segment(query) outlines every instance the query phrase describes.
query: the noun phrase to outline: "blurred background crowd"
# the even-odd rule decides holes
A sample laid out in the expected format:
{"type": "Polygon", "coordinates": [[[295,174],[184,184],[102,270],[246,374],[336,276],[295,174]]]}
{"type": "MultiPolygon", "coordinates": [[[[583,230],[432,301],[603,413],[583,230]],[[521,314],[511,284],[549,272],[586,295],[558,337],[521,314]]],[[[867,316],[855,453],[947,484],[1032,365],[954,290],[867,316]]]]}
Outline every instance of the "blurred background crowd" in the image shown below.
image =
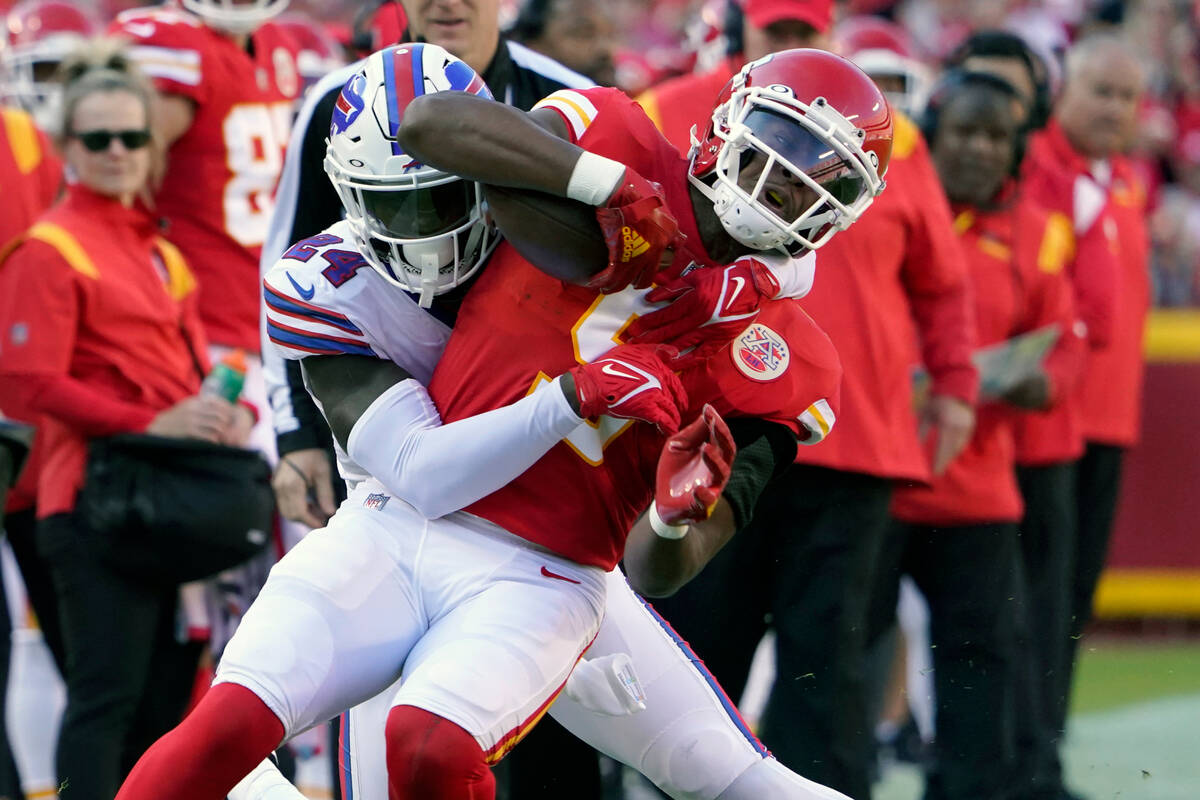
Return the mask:
{"type": "MultiPolygon", "coordinates": [[[[917,275],[944,258],[913,223],[894,239],[846,246],[847,233],[817,263],[890,260],[888,293],[864,286],[870,270],[826,281],[806,301],[851,298],[893,323],[825,319],[819,309],[809,311],[829,333],[846,361],[845,412],[809,467],[828,483],[838,540],[825,577],[839,583],[819,600],[838,611],[853,607],[858,617],[823,619],[819,602],[795,619],[818,657],[827,648],[828,664],[856,675],[852,700],[832,688],[820,700],[798,698],[781,723],[779,697],[765,701],[773,670],[749,666],[764,629],[781,634],[778,671],[789,663],[787,625],[778,607],[740,609],[758,617],[741,629],[734,620],[710,642],[701,627],[689,630],[705,601],[732,606],[720,571],[662,606],[792,769],[863,799],[879,776],[875,752],[914,761],[930,775],[927,800],[1070,800],[1057,757],[1075,649],[1107,554],[1109,571],[1100,585],[1100,616],[1173,619],[1200,617],[1200,548],[1195,545],[1196,492],[1186,489],[1200,477],[1193,396],[1200,390],[1200,3],[1185,0],[293,0],[269,28],[287,46],[284,62],[264,48],[254,59],[262,115],[243,114],[248,147],[230,148],[228,165],[196,145],[211,121],[203,112],[238,87],[214,90],[181,49],[137,48],[130,56],[92,40],[107,31],[137,32],[141,17],[117,17],[147,4],[128,0],[1,0],[0,104],[11,155],[11,186],[0,184],[0,424],[5,416],[40,428],[23,481],[11,491],[4,577],[13,635],[7,730],[16,761],[0,751],[0,799],[104,797],[62,782],[82,768],[116,781],[205,687],[213,662],[267,569],[308,526],[320,525],[334,511],[336,475],[325,461],[324,438],[304,438],[304,422],[286,429],[278,421],[280,388],[263,376],[259,330],[259,259],[295,114],[311,88],[332,72],[430,22],[430,7],[469,19],[496,12],[496,30],[601,85],[636,96],[670,141],[686,153],[693,109],[711,108],[711,96],[747,57],[799,45],[840,51],[870,73],[897,108],[935,132],[925,111],[945,111],[961,82],[947,88],[940,78],[953,67],[988,73],[976,92],[1015,98],[1014,129],[995,134],[1025,144],[1025,135],[1057,113],[1051,133],[1082,124],[1057,102],[1068,74],[1071,46],[1093,34],[1114,37],[1113,68],[1141,74],[1129,124],[1110,154],[1122,171],[1112,186],[1139,187],[1114,204],[1136,209],[1148,247],[1121,262],[1137,273],[1114,303],[1130,307],[1132,353],[1109,387],[1129,400],[1113,430],[1073,432],[1067,449],[1037,456],[1037,436],[1006,465],[1024,468],[1021,490],[1030,509],[1040,509],[1052,534],[1055,505],[1087,483],[1077,463],[1099,471],[1098,503],[1106,511],[1090,522],[1084,509],[1070,527],[1094,523],[1100,537],[1068,561],[1045,555],[1054,547],[1031,534],[1025,518],[1025,567],[1050,563],[1062,579],[1078,583],[1052,602],[1030,577],[1021,666],[1045,671],[1012,680],[1021,692],[1045,685],[1045,702],[942,685],[936,695],[930,663],[952,658],[949,625],[970,639],[970,626],[985,617],[947,623],[938,593],[984,591],[938,584],[938,576],[919,577],[921,560],[981,575],[991,554],[922,550],[916,532],[897,534],[887,510],[914,529],[931,521],[919,513],[907,518],[891,493],[931,478],[954,455],[917,448],[908,379],[918,357],[903,334],[920,334],[934,392],[924,423],[967,440],[976,419],[937,404],[939,394],[970,407],[974,391],[939,373],[931,343],[958,330],[917,275]],[[247,563],[147,584],[74,549],[79,532],[93,534],[95,498],[74,492],[93,478],[84,455],[87,445],[115,433],[137,432],[257,449],[271,462],[282,516],[247,563]],[[980,776],[1010,768],[984,755],[998,738],[1036,752],[1021,761],[1046,784],[1008,792],[966,794],[945,782],[951,760],[980,776]],[[32,360],[13,354],[30,338],[25,313],[45,307],[45,318],[79,330],[32,360]],[[915,600],[912,583],[894,586],[872,574],[881,602],[856,583],[855,565],[916,576],[929,601],[915,600]],[[860,705],[874,724],[870,758],[833,752],[859,733],[845,730],[860,705]],[[905,377],[900,388],[870,377],[851,378],[853,364],[882,364],[887,356],[905,377]],[[1041,703],[1048,718],[1009,731],[998,720],[1005,713],[1041,703]],[[885,452],[896,424],[913,441],[903,458],[885,452]],[[879,411],[871,434],[853,431],[855,416],[870,404],[879,411]],[[790,732],[809,727],[830,749],[828,763],[820,766],[815,744],[790,732]],[[122,284],[96,288],[96,265],[112,262],[122,284]],[[1061,639],[1066,665],[1030,649],[1061,639]],[[156,107],[134,61],[168,99],[156,107]],[[1142,279],[1152,311],[1142,350],[1142,279]],[[720,649],[746,638],[742,652],[725,665],[720,649]],[[108,335],[131,318],[140,326],[133,337],[108,335]],[[978,739],[951,743],[935,736],[943,728],[978,739]],[[897,592],[903,635],[876,630],[892,626],[897,592]],[[215,234],[204,218],[224,216],[226,231],[215,234]],[[98,161],[105,153],[123,158],[115,172],[98,161]],[[851,652],[835,634],[858,632],[851,652]],[[109,314],[116,298],[139,298],[109,314]],[[874,308],[880,298],[897,300],[895,308],[874,308]]],[[[887,198],[943,189],[955,208],[937,236],[954,234],[987,250],[989,231],[974,230],[965,206],[994,209],[945,184],[951,170],[938,162],[941,184],[901,185],[921,135],[906,119],[887,180],[897,182],[887,198]]],[[[298,780],[312,797],[334,796],[337,783],[311,764],[337,750],[324,734],[310,732],[286,750],[310,770],[298,780]]],[[[495,33],[481,56],[467,34],[448,33],[444,45],[484,74],[496,53],[495,33]]],[[[507,797],[600,797],[599,793],[521,783],[519,758],[507,797]]],[[[1038,199],[1072,217],[1084,249],[1080,194],[1068,180],[1042,192],[1060,192],[1057,201],[1038,199]]],[[[653,790],[605,773],[604,798],[645,797],[653,790]]],[[[763,529],[818,511],[759,505],[763,529]]],[[[1101,153],[1072,153],[1071,170],[1112,176],[1101,153]]],[[[812,565],[828,557],[815,529],[791,555],[812,565]]],[[[1010,406],[1042,409],[1052,401],[1041,395],[1005,395],[1010,406]]],[[[974,598],[1000,614],[1008,587],[974,598]]],[[[1095,63],[1095,47],[1076,59],[1076,78],[1095,63]]],[[[1195,796],[1186,787],[1144,796],[1158,800],[1195,796]]],[[[730,559],[758,557],[755,535],[730,559]]],[[[303,231],[305,195],[286,230],[303,231]]],[[[521,751],[558,753],[553,744],[533,744],[521,751]]],[[[0,426],[0,440],[29,443],[0,426]]],[[[233,36],[243,50],[259,32],[233,36]]],[[[1087,298],[1077,296],[1079,318],[1088,318],[1087,298]]],[[[1030,154],[1048,153],[1056,145],[1030,145],[1030,154]]]]}

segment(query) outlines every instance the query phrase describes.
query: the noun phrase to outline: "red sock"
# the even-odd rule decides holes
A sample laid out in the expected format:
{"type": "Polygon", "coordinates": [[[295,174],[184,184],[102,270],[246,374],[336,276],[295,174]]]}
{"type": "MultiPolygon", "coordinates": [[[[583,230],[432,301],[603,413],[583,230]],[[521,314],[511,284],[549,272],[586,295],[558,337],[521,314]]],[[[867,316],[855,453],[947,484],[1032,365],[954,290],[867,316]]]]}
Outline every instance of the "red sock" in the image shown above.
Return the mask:
{"type": "Polygon", "coordinates": [[[139,760],[117,794],[116,800],[223,800],[233,787],[281,743],[284,733],[283,724],[254,693],[239,684],[223,683],[211,688],[196,707],[177,727],[157,741],[139,760]]]}
{"type": "Polygon", "coordinates": [[[494,778],[485,760],[483,752],[473,736],[456,724],[422,709],[402,705],[391,709],[386,723],[387,761],[390,800],[494,800],[496,787],[494,778]]]}

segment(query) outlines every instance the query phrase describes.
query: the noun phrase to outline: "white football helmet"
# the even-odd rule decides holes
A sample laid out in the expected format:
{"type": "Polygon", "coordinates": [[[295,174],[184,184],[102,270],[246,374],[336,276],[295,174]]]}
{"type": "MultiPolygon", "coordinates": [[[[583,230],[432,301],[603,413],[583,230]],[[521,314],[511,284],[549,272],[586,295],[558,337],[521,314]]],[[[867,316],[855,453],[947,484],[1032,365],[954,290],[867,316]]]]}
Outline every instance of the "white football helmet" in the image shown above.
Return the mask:
{"type": "Polygon", "coordinates": [[[251,33],[265,22],[279,14],[288,7],[290,0],[202,0],[180,0],[181,6],[201,18],[211,27],[237,34],[251,33]]]}
{"type": "Polygon", "coordinates": [[[474,70],[442,48],[431,44],[401,44],[373,53],[344,87],[335,104],[324,167],[337,191],[364,257],[385,278],[407,291],[418,294],[420,306],[428,307],[434,297],[466,281],[479,267],[496,244],[497,236],[484,216],[481,186],[422,164],[403,151],[395,136],[409,102],[423,94],[444,91],[464,91],[491,99],[491,93],[474,70]]]}

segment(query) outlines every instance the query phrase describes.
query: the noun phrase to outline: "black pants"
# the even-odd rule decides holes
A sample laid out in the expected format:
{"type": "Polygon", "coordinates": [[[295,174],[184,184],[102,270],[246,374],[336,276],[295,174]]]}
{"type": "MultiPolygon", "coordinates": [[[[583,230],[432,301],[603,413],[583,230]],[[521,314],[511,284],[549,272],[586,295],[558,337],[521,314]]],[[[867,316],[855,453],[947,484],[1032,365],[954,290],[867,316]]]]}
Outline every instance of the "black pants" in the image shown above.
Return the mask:
{"type": "Polygon", "coordinates": [[[1115,515],[1125,448],[1089,442],[1084,454],[1077,464],[1076,483],[1077,534],[1075,542],[1070,625],[1064,658],[1066,666],[1065,687],[1056,718],[1057,724],[1064,727],[1068,709],[1069,693],[1079,639],[1091,618],[1094,593],[1107,557],[1115,515]]]}
{"type": "Polygon", "coordinates": [[[864,664],[866,608],[876,554],[886,526],[892,484],[883,478],[795,464],[763,494],[750,525],[736,535],[705,569],[677,595],[654,604],[698,653],[732,698],[741,697],[755,648],[770,623],[777,635],[777,673],[761,726],[761,738],[781,762],[800,774],[861,800],[870,798],[869,769],[873,755],[872,725],[867,720],[864,664]]]}
{"type": "Polygon", "coordinates": [[[176,588],[153,584],[117,572],[96,557],[96,535],[74,514],[62,514],[43,519],[38,528],[38,548],[49,564],[59,603],[59,614],[66,651],[67,702],[56,752],[56,767],[62,800],[111,800],[129,769],[152,742],[178,723],[187,704],[202,646],[197,643],[179,644],[175,639],[176,588]]]}
{"type": "Polygon", "coordinates": [[[65,652],[59,620],[57,596],[48,564],[38,551],[36,536],[37,524],[33,508],[9,514],[5,520],[5,529],[25,586],[27,595],[45,642],[61,675],[65,675],[65,652]]]}
{"type": "Polygon", "coordinates": [[[1062,775],[1059,748],[1064,733],[1058,711],[1067,703],[1069,666],[1066,646],[1069,639],[1077,525],[1075,493],[1076,462],[1072,462],[1016,469],[1026,512],[1019,529],[1024,605],[1019,642],[1020,660],[1017,676],[1017,759],[1014,783],[1023,798],[1055,800],[1062,794],[1062,775]]]}
{"type": "Polygon", "coordinates": [[[1019,557],[1015,524],[1000,523],[938,528],[897,524],[886,539],[879,560],[879,581],[873,594],[871,632],[885,631],[894,617],[900,575],[909,574],[928,601],[934,670],[936,747],[934,762],[927,775],[925,800],[994,800],[1007,799],[1015,756],[1014,705],[1014,678],[1017,659],[1016,632],[1019,557]]]}

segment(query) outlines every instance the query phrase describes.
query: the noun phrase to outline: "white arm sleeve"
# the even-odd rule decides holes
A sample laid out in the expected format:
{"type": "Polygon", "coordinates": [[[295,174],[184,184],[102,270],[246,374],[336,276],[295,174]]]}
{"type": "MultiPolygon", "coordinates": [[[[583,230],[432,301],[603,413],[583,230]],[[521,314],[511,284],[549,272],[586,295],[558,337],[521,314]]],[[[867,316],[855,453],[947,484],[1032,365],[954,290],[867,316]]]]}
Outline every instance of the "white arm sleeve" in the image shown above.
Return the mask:
{"type": "Polygon", "coordinates": [[[584,422],[570,407],[557,381],[508,406],[444,425],[425,388],[417,380],[405,379],[381,394],[366,410],[352,428],[346,445],[349,457],[396,495],[431,520],[463,508],[497,490],[525,471],[559,441],[584,422]]]}

